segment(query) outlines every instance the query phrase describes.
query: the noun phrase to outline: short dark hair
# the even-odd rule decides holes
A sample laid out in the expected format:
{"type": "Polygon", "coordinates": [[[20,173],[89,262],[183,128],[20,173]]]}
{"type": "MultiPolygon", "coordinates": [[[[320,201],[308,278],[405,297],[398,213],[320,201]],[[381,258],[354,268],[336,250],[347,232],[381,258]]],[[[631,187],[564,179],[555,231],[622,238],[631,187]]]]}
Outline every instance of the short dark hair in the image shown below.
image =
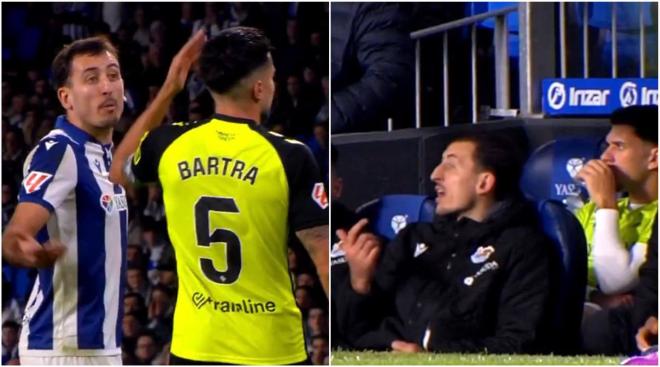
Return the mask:
{"type": "Polygon", "coordinates": [[[7,320],[2,323],[2,328],[10,328],[16,331],[19,330],[20,326],[16,321],[12,320],[7,320]]]}
{"type": "Polygon", "coordinates": [[[461,141],[472,142],[475,146],[474,158],[476,163],[483,169],[491,172],[496,176],[495,193],[495,197],[498,201],[517,197],[521,195],[519,185],[524,159],[522,151],[518,146],[517,142],[502,133],[490,133],[480,133],[460,136],[452,141],[452,143],[461,141]]]}
{"type": "Polygon", "coordinates": [[[138,323],[142,324],[142,318],[140,312],[136,311],[132,311],[130,312],[126,312],[123,316],[124,318],[130,316],[130,317],[134,317],[138,322],[138,323]]]}
{"type": "Polygon", "coordinates": [[[111,53],[114,57],[118,59],[118,50],[111,44],[107,38],[99,36],[89,38],[81,39],[63,47],[55,57],[52,64],[52,80],[53,86],[57,89],[65,85],[68,81],[70,75],[71,63],[75,56],[82,55],[98,55],[106,51],[111,53]]]}
{"type": "Polygon", "coordinates": [[[131,298],[137,298],[141,306],[145,307],[145,303],[144,298],[140,293],[136,292],[129,292],[124,295],[124,299],[131,298]]]}
{"type": "Polygon", "coordinates": [[[150,330],[142,330],[137,336],[135,340],[137,344],[137,340],[142,337],[149,337],[153,340],[155,345],[156,345],[157,347],[160,342],[158,337],[155,332],[154,332],[150,330]]]}
{"type": "Polygon", "coordinates": [[[162,292],[170,298],[172,298],[173,297],[172,290],[166,286],[162,284],[156,284],[151,287],[151,294],[152,294],[157,291],[161,291],[162,292]]]}
{"type": "Polygon", "coordinates": [[[611,125],[627,125],[632,127],[639,138],[643,140],[658,145],[658,105],[635,105],[617,109],[613,112],[610,119],[611,125]]]}
{"type": "Polygon", "coordinates": [[[242,79],[267,62],[269,53],[272,49],[270,42],[263,32],[255,28],[247,27],[234,27],[223,30],[215,37],[206,43],[200,57],[200,76],[208,88],[214,92],[222,94],[230,90],[242,79]]]}

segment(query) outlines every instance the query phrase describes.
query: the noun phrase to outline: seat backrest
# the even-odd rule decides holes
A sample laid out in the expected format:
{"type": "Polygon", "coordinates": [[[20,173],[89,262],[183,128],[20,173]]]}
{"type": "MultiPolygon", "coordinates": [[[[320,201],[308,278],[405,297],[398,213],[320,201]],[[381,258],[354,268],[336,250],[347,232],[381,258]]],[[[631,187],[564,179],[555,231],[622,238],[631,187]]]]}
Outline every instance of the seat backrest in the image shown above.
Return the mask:
{"type": "Polygon", "coordinates": [[[432,197],[421,195],[412,195],[403,194],[399,195],[386,195],[380,198],[366,203],[360,206],[356,211],[359,217],[365,217],[369,219],[371,225],[371,229],[377,234],[389,240],[395,237],[398,232],[407,226],[407,224],[415,222],[431,222],[435,211],[435,203],[432,197]]]}
{"type": "Polygon", "coordinates": [[[588,160],[600,157],[603,137],[570,137],[551,141],[539,147],[531,154],[524,167],[521,182],[521,190],[528,199],[534,201],[548,200],[549,199],[558,201],[570,207],[571,201],[577,198],[587,199],[587,191],[573,179],[577,173],[588,160]]]}
{"type": "Polygon", "coordinates": [[[587,249],[584,231],[575,217],[562,203],[551,200],[543,200],[537,203],[537,208],[544,232],[552,242],[553,255],[552,260],[552,303],[550,312],[549,336],[550,352],[561,354],[573,354],[577,352],[580,344],[580,328],[587,278],[587,249]]]}

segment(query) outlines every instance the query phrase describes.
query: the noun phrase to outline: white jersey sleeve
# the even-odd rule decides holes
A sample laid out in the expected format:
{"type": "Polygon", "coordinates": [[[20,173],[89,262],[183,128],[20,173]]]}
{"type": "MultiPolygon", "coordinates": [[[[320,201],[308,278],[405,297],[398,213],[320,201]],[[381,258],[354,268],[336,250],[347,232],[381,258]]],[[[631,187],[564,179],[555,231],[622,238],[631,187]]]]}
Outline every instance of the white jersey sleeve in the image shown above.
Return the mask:
{"type": "Polygon", "coordinates": [[[42,205],[51,212],[65,200],[67,196],[71,195],[77,183],[77,163],[68,139],[62,136],[53,136],[42,139],[36,147],[29,154],[24,165],[24,178],[19,193],[19,202],[32,202],[42,205]]]}

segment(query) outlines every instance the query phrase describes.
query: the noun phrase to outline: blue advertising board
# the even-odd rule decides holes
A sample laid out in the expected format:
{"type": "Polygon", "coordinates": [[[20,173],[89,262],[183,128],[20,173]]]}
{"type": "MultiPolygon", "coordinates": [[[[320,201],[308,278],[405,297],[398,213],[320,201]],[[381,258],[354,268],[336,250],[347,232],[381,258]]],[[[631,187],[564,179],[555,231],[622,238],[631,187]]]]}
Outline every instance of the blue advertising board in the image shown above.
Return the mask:
{"type": "Polygon", "coordinates": [[[589,78],[587,79],[544,79],[542,83],[542,101],[544,114],[552,116],[569,115],[607,115],[618,108],[633,105],[647,105],[651,104],[658,105],[658,79],[645,78],[641,79],[619,78],[615,79],[609,78],[589,78]]]}

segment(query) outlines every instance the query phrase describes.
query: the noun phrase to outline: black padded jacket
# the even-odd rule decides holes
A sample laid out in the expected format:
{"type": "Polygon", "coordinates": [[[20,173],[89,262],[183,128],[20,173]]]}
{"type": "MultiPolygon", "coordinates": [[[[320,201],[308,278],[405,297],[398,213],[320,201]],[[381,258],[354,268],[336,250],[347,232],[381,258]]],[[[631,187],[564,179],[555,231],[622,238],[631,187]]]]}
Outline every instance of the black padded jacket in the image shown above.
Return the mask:
{"type": "Polygon", "coordinates": [[[388,350],[393,340],[404,340],[417,343],[431,351],[446,352],[529,353],[536,350],[547,314],[550,291],[550,248],[548,240],[537,227],[535,211],[525,203],[519,202],[502,203],[483,223],[464,218],[458,221],[451,217],[437,217],[434,223],[415,223],[402,230],[384,249],[370,293],[366,295],[357,294],[351,288],[346,264],[333,265],[333,297],[336,301],[335,326],[351,348],[363,349],[388,350]]]}

